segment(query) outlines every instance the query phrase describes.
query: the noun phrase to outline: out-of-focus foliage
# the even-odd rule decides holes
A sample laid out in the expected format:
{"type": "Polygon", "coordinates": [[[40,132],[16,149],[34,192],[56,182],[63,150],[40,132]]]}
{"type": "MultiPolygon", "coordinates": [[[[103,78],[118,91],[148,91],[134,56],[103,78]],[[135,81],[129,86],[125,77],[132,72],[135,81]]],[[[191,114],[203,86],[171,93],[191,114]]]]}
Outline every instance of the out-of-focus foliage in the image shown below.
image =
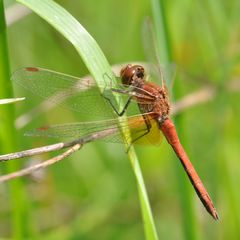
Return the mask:
{"type": "MultiPolygon", "coordinates": [[[[221,219],[215,223],[206,212],[189,184],[188,193],[193,200],[194,218],[190,218],[187,227],[184,220],[189,206],[180,204],[186,191],[178,183],[187,180],[182,167],[165,141],[160,148],[150,147],[137,147],[157,227],[159,237],[163,239],[185,239],[190,236],[201,239],[239,239],[240,211],[239,203],[240,197],[238,188],[240,181],[239,152],[240,121],[239,92],[240,58],[239,51],[240,28],[239,18],[240,4],[236,1],[204,1],[172,0],[163,2],[173,61],[179,66],[173,90],[178,92],[178,98],[210,85],[216,88],[217,93],[213,100],[190,108],[181,113],[179,134],[184,146],[214,201],[221,219]]],[[[144,239],[140,208],[135,181],[123,146],[115,144],[91,143],[71,157],[41,173],[25,178],[26,202],[28,209],[26,216],[29,239],[144,239]]],[[[151,1],[112,1],[108,0],[96,1],[57,1],[80,21],[98,42],[111,64],[145,60],[141,37],[141,30],[144,17],[151,15],[151,1]]],[[[31,14],[8,27],[9,55],[12,71],[22,66],[38,66],[77,76],[84,76],[88,73],[75,49],[59,34],[37,15],[31,14]]],[[[48,113],[40,116],[23,129],[19,130],[19,139],[18,150],[30,148],[47,144],[50,140],[34,139],[22,136],[25,130],[51,123],[77,121],[77,114],[68,112],[68,116],[60,107],[48,113]]],[[[0,231],[2,237],[12,236],[8,216],[10,212],[8,196],[1,186],[1,222],[0,231]]],[[[18,104],[17,114],[21,115],[38,103],[39,99],[33,96],[18,104]]],[[[19,88],[17,98],[22,96],[19,88]]],[[[25,159],[25,165],[30,161],[25,159]]]]}

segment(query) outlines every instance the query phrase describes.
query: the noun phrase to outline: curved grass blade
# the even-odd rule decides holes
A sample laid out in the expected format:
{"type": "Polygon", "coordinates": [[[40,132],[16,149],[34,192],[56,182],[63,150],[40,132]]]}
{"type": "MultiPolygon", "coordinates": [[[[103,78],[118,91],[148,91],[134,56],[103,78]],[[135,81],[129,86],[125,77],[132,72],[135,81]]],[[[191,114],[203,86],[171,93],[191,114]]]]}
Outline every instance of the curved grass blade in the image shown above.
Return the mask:
{"type": "MultiPolygon", "coordinates": [[[[48,0],[19,0],[17,1],[27,6],[35,12],[49,23],[64,36],[67,40],[71,42],[78,52],[92,75],[96,81],[96,82],[101,84],[104,80],[104,75],[107,74],[112,79],[114,79],[110,66],[107,61],[105,56],[96,42],[92,37],[76,19],[72,16],[64,9],[56,3],[52,1],[48,0]]],[[[141,202],[143,218],[144,218],[144,226],[145,232],[147,239],[157,239],[156,231],[144,183],[142,175],[136,155],[132,147],[128,153],[128,154],[133,167],[133,170],[135,174],[138,186],[139,194],[141,202]]]]}

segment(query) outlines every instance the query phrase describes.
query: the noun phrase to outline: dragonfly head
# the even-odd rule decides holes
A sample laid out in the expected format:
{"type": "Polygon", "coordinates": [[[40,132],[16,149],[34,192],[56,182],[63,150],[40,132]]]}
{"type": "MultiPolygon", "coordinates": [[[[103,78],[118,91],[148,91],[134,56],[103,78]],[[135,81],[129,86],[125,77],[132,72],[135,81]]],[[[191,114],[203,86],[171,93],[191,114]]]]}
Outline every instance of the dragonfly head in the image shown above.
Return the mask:
{"type": "Polygon", "coordinates": [[[120,74],[122,80],[122,84],[127,85],[134,85],[138,83],[135,83],[140,81],[138,80],[143,80],[144,78],[144,68],[140,65],[133,65],[129,64],[123,68],[122,69],[120,73],[120,74]]]}

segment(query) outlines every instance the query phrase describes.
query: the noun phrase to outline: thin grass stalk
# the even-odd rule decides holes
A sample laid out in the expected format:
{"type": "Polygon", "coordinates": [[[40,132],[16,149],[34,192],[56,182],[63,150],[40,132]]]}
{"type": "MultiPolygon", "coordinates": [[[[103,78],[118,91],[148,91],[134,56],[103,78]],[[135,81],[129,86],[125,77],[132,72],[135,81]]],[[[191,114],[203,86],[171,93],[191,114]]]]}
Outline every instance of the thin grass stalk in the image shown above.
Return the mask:
{"type": "MultiPolygon", "coordinates": [[[[9,188],[10,209],[12,218],[11,227],[12,239],[22,239],[25,234],[26,237],[27,227],[27,218],[25,214],[25,210],[24,191],[22,184],[21,179],[16,180],[11,182],[10,181],[8,186],[9,188]]],[[[0,87],[0,98],[9,98],[13,96],[11,83],[10,80],[10,71],[8,54],[7,39],[7,32],[4,13],[4,7],[3,2],[4,1],[0,0],[0,87]]],[[[14,127],[14,107],[12,103],[7,105],[1,105],[0,110],[0,149],[1,153],[13,152],[16,148],[15,147],[16,135],[14,127]]],[[[11,172],[17,170],[20,162],[13,162],[6,165],[6,171],[11,172]]]]}

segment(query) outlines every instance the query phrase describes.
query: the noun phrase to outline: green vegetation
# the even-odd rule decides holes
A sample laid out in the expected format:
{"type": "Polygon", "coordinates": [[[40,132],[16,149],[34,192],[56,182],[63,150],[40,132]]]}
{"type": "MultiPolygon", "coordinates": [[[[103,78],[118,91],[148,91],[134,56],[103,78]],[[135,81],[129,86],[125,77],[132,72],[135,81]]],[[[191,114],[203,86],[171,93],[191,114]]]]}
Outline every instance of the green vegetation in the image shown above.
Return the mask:
{"type": "MultiPolygon", "coordinates": [[[[239,144],[240,130],[238,122],[240,118],[239,99],[239,84],[240,66],[239,43],[240,29],[239,18],[240,4],[236,1],[154,1],[56,1],[67,11],[63,17],[63,25],[59,24],[58,17],[52,22],[53,12],[58,10],[57,4],[53,9],[41,8],[47,1],[20,0],[33,8],[35,12],[8,26],[8,48],[4,31],[3,11],[0,12],[0,48],[0,99],[13,97],[9,86],[10,65],[12,71],[20,67],[29,66],[38,66],[77,76],[84,76],[90,73],[99,81],[105,72],[111,75],[107,60],[111,65],[136,61],[146,61],[141,38],[142,25],[145,16],[152,16],[157,37],[159,50],[165,52],[160,57],[163,62],[174,61],[177,65],[177,75],[174,83],[172,96],[176,102],[183,97],[207,87],[213,89],[208,100],[207,95],[201,95],[202,103],[186,108],[177,115],[175,119],[180,138],[194,165],[213,199],[221,219],[216,223],[205,211],[190,184],[182,168],[169,145],[164,140],[161,147],[137,146],[135,150],[139,159],[155,223],[153,222],[140,172],[136,164],[133,171],[127,155],[123,146],[119,144],[103,143],[90,143],[69,158],[43,171],[10,183],[10,191],[5,188],[6,184],[2,184],[0,205],[1,213],[0,236],[4,238],[28,239],[146,239],[155,239],[155,227],[159,239],[239,239],[240,213],[238,187],[240,181],[239,154],[239,144]],[[71,13],[95,39],[91,42],[85,32],[85,44],[81,34],[77,39],[73,28],[69,28],[67,12],[71,13]],[[101,47],[107,62],[95,42],[101,47]],[[93,56],[99,60],[95,66],[93,56]],[[87,43],[89,48],[84,48],[87,43]]],[[[24,137],[23,133],[28,129],[48,124],[79,121],[79,114],[66,111],[60,107],[36,116],[27,126],[17,130],[17,136],[13,129],[13,104],[4,106],[0,105],[1,122],[0,131],[0,154],[45,145],[55,140],[24,137]]],[[[16,87],[14,97],[26,97],[26,100],[15,104],[17,116],[21,116],[39,103],[40,99],[16,87]]],[[[22,167],[30,164],[28,158],[7,163],[1,163],[2,174],[17,168],[16,164],[22,167]]],[[[48,159],[55,154],[46,154],[40,159],[48,159]]],[[[13,1],[5,1],[7,6],[13,1]]],[[[32,162],[40,158],[31,158],[32,162]]]]}

